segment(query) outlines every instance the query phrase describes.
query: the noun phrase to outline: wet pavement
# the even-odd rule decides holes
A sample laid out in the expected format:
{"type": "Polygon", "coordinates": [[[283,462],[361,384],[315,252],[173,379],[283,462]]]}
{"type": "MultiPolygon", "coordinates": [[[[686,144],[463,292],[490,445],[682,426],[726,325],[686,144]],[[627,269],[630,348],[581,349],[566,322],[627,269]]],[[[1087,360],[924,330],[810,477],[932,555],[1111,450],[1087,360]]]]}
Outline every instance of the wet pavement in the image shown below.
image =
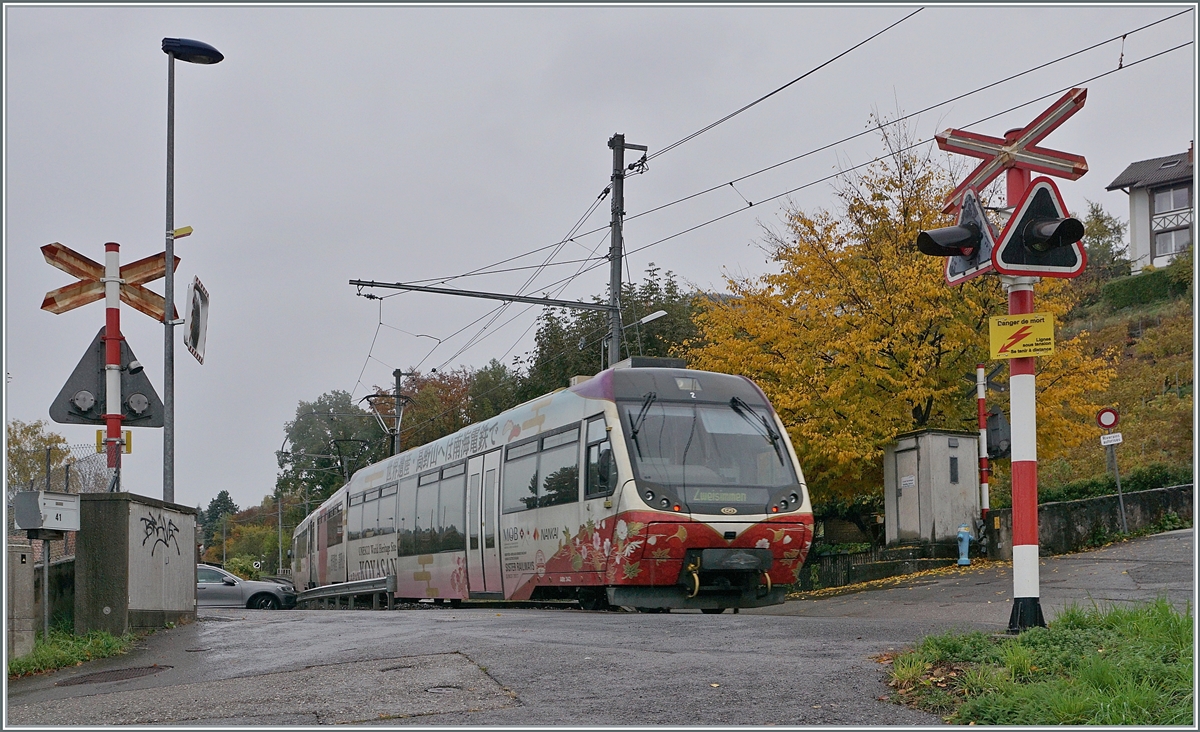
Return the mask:
{"type": "MultiPolygon", "coordinates": [[[[949,629],[1004,631],[1011,606],[1011,565],[982,563],[810,596],[773,607],[716,615],[692,613],[648,614],[486,606],[385,611],[317,611],[201,610],[199,622],[147,636],[131,654],[8,682],[7,726],[41,725],[306,726],[326,724],[471,726],[478,725],[930,725],[941,719],[879,700],[886,692],[883,667],[871,658],[949,629]],[[121,670],[123,679],[90,675],[121,670]]],[[[1194,601],[1194,535],[1190,529],[1137,539],[1078,554],[1040,560],[1042,608],[1050,622],[1064,606],[1143,601],[1165,596],[1182,609],[1194,601]]]]}

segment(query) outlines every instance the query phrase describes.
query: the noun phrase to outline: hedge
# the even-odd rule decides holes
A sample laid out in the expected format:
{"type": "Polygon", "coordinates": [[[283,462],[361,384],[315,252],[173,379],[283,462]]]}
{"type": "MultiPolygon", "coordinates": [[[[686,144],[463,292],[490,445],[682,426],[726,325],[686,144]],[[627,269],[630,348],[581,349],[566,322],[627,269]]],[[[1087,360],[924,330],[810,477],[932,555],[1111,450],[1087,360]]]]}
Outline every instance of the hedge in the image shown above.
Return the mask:
{"type": "MultiPolygon", "coordinates": [[[[1131,492],[1156,489],[1176,485],[1189,484],[1193,482],[1192,466],[1172,466],[1161,463],[1154,463],[1149,465],[1135,468],[1122,475],[1121,488],[1123,492],[1131,492]]],[[[1072,481],[1063,485],[1050,488],[1038,488],[1038,504],[1053,502],[1076,500],[1107,495],[1116,494],[1116,479],[1110,472],[1103,475],[1072,481]]]]}
{"type": "Polygon", "coordinates": [[[1188,290],[1188,280],[1180,276],[1174,264],[1167,268],[1150,271],[1144,271],[1139,274],[1110,281],[1103,286],[1102,297],[1105,303],[1114,310],[1118,310],[1138,305],[1148,304],[1158,300],[1187,296],[1188,290]]]}

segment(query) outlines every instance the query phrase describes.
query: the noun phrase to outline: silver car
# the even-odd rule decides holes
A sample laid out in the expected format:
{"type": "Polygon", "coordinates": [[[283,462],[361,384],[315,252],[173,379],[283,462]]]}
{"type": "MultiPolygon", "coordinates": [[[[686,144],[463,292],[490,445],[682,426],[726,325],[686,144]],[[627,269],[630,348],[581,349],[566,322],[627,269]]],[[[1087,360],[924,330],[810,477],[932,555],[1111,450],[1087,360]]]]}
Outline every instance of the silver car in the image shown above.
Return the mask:
{"type": "Polygon", "coordinates": [[[197,564],[197,607],[239,607],[263,609],[293,608],[296,603],[297,593],[292,585],[274,582],[245,580],[214,566],[197,564]]]}

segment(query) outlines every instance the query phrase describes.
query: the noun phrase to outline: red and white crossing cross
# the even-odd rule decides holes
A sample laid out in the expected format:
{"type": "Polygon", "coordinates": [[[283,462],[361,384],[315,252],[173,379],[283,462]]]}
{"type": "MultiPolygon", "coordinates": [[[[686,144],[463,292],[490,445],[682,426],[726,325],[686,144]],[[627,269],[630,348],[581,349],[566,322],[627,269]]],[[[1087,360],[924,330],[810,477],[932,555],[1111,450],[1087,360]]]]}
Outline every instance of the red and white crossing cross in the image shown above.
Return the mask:
{"type": "MultiPolygon", "coordinates": [[[[40,247],[46,262],[80,280],[47,293],[40,308],[56,314],[61,314],[74,308],[104,299],[104,266],[57,242],[40,247]]],[[[120,266],[120,300],[159,321],[163,321],[165,298],[141,286],[165,276],[165,257],[162,253],[120,266]]],[[[178,319],[177,312],[173,306],[172,319],[178,319]]],[[[174,257],[175,267],[180,263],[180,257],[174,257]]]]}
{"type": "Polygon", "coordinates": [[[948,213],[958,208],[963,193],[968,189],[980,191],[1002,172],[1010,168],[1016,168],[1076,180],[1089,170],[1084,156],[1039,147],[1035,145],[1085,105],[1087,89],[1074,87],[1027,126],[998,138],[962,130],[946,130],[934,136],[941,150],[984,159],[947,198],[942,211],[948,213]]]}

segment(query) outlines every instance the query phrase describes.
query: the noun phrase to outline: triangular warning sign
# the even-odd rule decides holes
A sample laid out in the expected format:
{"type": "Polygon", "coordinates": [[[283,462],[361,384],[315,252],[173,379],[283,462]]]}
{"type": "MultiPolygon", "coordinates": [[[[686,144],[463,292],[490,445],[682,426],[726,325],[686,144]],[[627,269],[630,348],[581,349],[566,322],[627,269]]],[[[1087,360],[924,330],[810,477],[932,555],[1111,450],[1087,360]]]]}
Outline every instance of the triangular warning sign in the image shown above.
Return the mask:
{"type": "MultiPolygon", "coordinates": [[[[55,423],[105,425],[107,390],[105,375],[105,348],[103,338],[106,330],[102,326],[62,389],[50,406],[49,416],[55,423]]],[[[163,427],[163,405],[144,371],[130,373],[128,364],[137,360],[126,340],[121,340],[121,411],[124,427],[163,427]]]]}
{"type": "Polygon", "coordinates": [[[991,271],[993,266],[991,258],[995,243],[995,236],[993,228],[987,218],[974,190],[968,189],[962,193],[962,200],[956,226],[974,225],[981,233],[981,242],[979,247],[969,255],[959,255],[948,257],[945,264],[945,280],[950,285],[957,285],[968,280],[991,271]]]}
{"type": "Polygon", "coordinates": [[[1051,245],[1039,252],[1031,245],[1040,238],[1039,228],[1059,220],[1082,233],[1082,225],[1069,217],[1060,193],[1052,180],[1044,176],[1033,180],[1009,220],[992,255],[992,264],[999,274],[1068,278],[1077,277],[1086,267],[1086,253],[1080,239],[1058,247],[1051,245]]]}

